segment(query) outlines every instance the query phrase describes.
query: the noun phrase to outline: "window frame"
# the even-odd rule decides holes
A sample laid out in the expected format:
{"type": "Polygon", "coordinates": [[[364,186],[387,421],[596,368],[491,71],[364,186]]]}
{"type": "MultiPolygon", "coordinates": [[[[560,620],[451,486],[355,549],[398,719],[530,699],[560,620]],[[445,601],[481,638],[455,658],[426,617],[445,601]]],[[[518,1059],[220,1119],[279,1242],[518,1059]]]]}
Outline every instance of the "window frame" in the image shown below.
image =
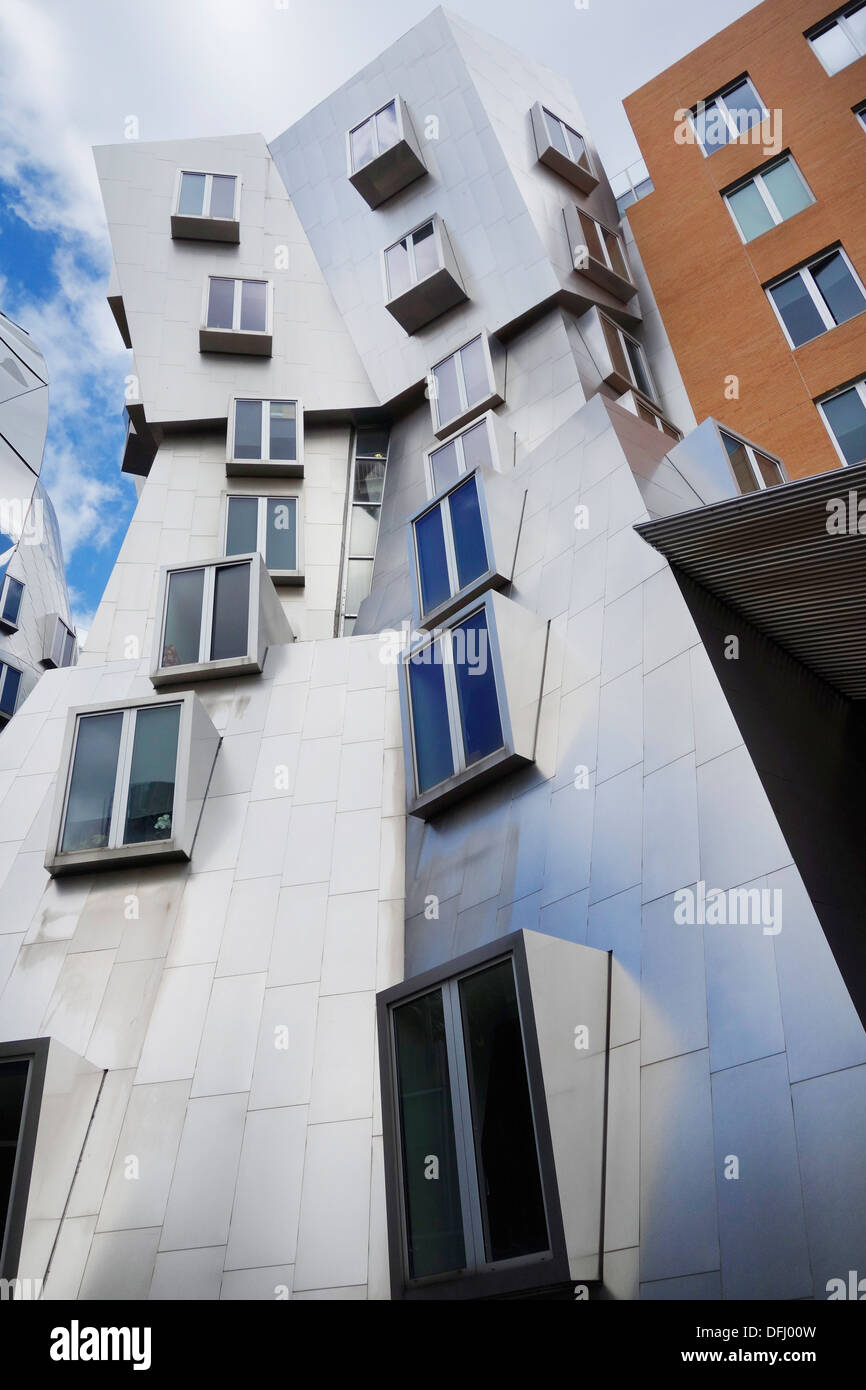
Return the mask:
{"type": "MultiPolygon", "coordinates": [[[[351,541],[353,510],[355,506],[377,506],[378,510],[376,546],[378,541],[390,453],[391,439],[390,423],[384,423],[368,425],[356,425],[351,444],[351,457],[346,497],[346,506],[344,528],[344,551],[342,557],[339,596],[339,606],[335,628],[335,636],[351,635],[344,632],[347,621],[353,624],[357,621],[358,613],[349,613],[346,608],[349,582],[349,565],[356,560],[375,563],[375,545],[372,554],[363,554],[353,551],[351,541]],[[358,470],[358,463],[378,459],[378,455],[358,452],[358,443],[360,432],[365,429],[382,429],[388,432],[388,444],[383,463],[382,499],[377,503],[362,500],[355,497],[358,470]]],[[[361,603],[369,594],[369,588],[361,603]]]]}
{"type": "Polygon", "coordinates": [[[347,179],[372,210],[376,208],[428,172],[406,103],[398,92],[346,131],[345,138],[347,179]],[[378,151],[378,132],[375,127],[377,153],[359,167],[355,168],[352,147],[352,135],[392,105],[395,106],[399,136],[394,144],[378,151]]]}
{"type": "Polygon", "coordinates": [[[136,863],[190,859],[208,785],[221,738],[194,691],[180,691],[69,707],[50,823],[44,865],[51,876],[136,863]],[[128,807],[128,783],[135,723],[127,713],[163,706],[180,706],[172,815],[172,834],[167,839],[72,851],[61,851],[80,720],[85,717],[122,712],[124,733],[129,741],[121,740],[115,779],[112,825],[123,825],[128,807]],[[117,794],[125,785],[126,795],[121,802],[117,794]]]}
{"type": "MultiPolygon", "coordinates": [[[[490,467],[499,472],[505,471],[500,438],[499,417],[491,410],[487,410],[479,417],[473,419],[454,433],[441,440],[424,452],[424,466],[428,500],[432,500],[441,489],[437,489],[433,462],[434,455],[451,444],[455,444],[458,457],[458,478],[464,478],[472,469],[466,467],[463,447],[461,441],[464,435],[481,424],[485,424],[490,450],[490,467]]],[[[478,467],[483,465],[472,465],[478,467]]]]}
{"type": "MultiPolygon", "coordinates": [[[[624,358],[629,370],[629,389],[639,398],[650,402],[654,405],[658,405],[658,388],[650,368],[646,352],[642,344],[603,310],[598,309],[599,318],[617,333],[624,358]],[[648,382],[652,388],[653,394],[649,396],[634,379],[633,368],[625,342],[629,342],[638,350],[648,382]]],[[[614,371],[619,376],[616,364],[612,363],[614,371]]],[[[607,342],[605,337],[605,345],[607,349],[607,342]]]]}
{"type": "Polygon", "coordinates": [[[26,582],[10,574],[7,570],[0,579],[0,628],[11,634],[20,630],[21,611],[27,586],[26,582]],[[8,599],[10,588],[13,584],[19,586],[20,590],[17,617],[13,620],[5,616],[5,610],[8,599]]]}
{"type": "Polygon", "coordinates": [[[347,142],[347,161],[349,175],[358,174],[391,150],[405,138],[400,96],[395,95],[359,122],[349,128],[346,138],[347,142]],[[370,159],[355,167],[352,146],[352,135],[371,122],[374,135],[375,152],[370,159]],[[378,148],[378,131],[375,119],[392,105],[395,109],[396,122],[398,130],[398,139],[392,144],[382,149],[378,148]]]}
{"type": "Polygon", "coordinates": [[[638,392],[630,390],[618,398],[617,403],[645,422],[654,425],[658,432],[663,434],[671,440],[671,446],[683,440],[684,434],[663,412],[654,405],[650,405],[647,398],[638,392]]]}
{"type": "Polygon", "coordinates": [[[820,417],[824,425],[834,449],[843,467],[855,467],[862,462],[866,462],[866,458],[851,463],[846,459],[834,432],[824,408],[826,402],[851,390],[855,390],[866,411],[866,376],[853,380],[822,395],[815,403],[820,417]]]}
{"type": "Polygon", "coordinates": [[[585,276],[612,294],[622,302],[628,302],[638,291],[622,233],[602,221],[579,205],[569,204],[563,210],[563,214],[571,261],[575,273],[585,276]],[[606,239],[613,236],[618,242],[620,253],[627,275],[623,276],[612,262],[606,239]],[[587,243],[583,219],[593,223],[602,255],[601,260],[596,256],[587,243]],[[575,253],[578,245],[586,248],[589,264],[578,265],[575,253]]]}
{"type": "Polygon", "coordinates": [[[13,707],[10,713],[0,710],[0,730],[6,727],[15,715],[21,696],[21,690],[24,673],[21,667],[8,660],[7,654],[4,652],[0,658],[0,697],[2,697],[9,669],[18,673],[19,679],[13,707]]]}
{"type": "Polygon", "coordinates": [[[772,487],[785,485],[789,480],[783,461],[768,450],[748,439],[729,427],[713,420],[713,425],[719,437],[719,443],[736,490],[734,496],[749,496],[740,491],[724,439],[725,434],[744,448],[750,469],[757,485],[754,491],[772,490],[772,487]],[[777,466],[781,475],[779,484],[769,485],[765,483],[755,457],[756,452],[761,454],[777,466]]]}
{"type": "Polygon", "coordinates": [[[536,101],[530,109],[530,117],[538,162],[586,193],[592,192],[598,186],[599,176],[594,158],[591,152],[589,138],[581,133],[575,124],[565,120],[541,101],[536,101]],[[557,147],[552,138],[550,121],[555,121],[564,135],[564,142],[569,152],[566,156],[557,147]],[[571,135],[575,136],[582,142],[584,163],[574,159],[571,135]]]}
{"type": "Polygon", "coordinates": [[[820,64],[825,74],[832,77],[845,70],[866,55],[866,45],[850,28],[847,22],[849,15],[862,8],[862,0],[853,0],[805,31],[804,36],[813,54],[820,64]],[[839,27],[856,51],[856,57],[849,62],[831,72],[827,67],[814,45],[814,40],[831,31],[835,27],[839,27]]]}
{"type": "Polygon", "coordinates": [[[706,159],[731,145],[744,142],[748,143],[751,131],[761,126],[770,116],[770,110],[763,101],[749,72],[745,71],[736,79],[728,83],[717,92],[705,98],[689,111],[688,118],[697,143],[706,159]],[[753,122],[743,133],[738,130],[725,98],[746,81],[750,84],[759,102],[763,113],[759,121],[753,122]],[[731,137],[724,145],[707,149],[701,139],[696,119],[698,109],[702,106],[704,113],[713,105],[719,109],[731,137]]]}
{"type": "Polygon", "coordinates": [[[386,307],[406,295],[446,268],[443,244],[443,232],[442,220],[436,213],[423,220],[382,249],[382,272],[386,307]],[[396,293],[391,292],[389,271],[387,258],[389,252],[402,242],[406,241],[409,254],[411,277],[410,285],[396,293]],[[432,228],[437,254],[437,266],[422,277],[417,277],[414,250],[414,235],[428,226],[432,228]]]}
{"type": "Polygon", "coordinates": [[[806,207],[815,204],[817,200],[791,152],[787,152],[720,191],[721,195],[742,244],[749,245],[778,226],[782,225],[808,209],[803,208],[789,217],[782,217],[772,195],[764,182],[764,175],[786,162],[790,163],[794,171],[810,200],[806,207]],[[744,188],[753,182],[773,221],[773,227],[748,240],[745,236],[730,202],[730,196],[744,188]]]}
{"type": "Polygon", "coordinates": [[[304,477],[304,416],[302,400],[298,397],[261,397],[251,394],[233,394],[229,400],[227,424],[227,439],[226,476],[300,477],[304,477]],[[273,459],[265,455],[265,446],[270,451],[270,405],[275,403],[295,405],[296,456],[294,460],[273,459]],[[236,437],[236,414],[238,402],[257,402],[262,406],[260,440],[262,456],[256,459],[239,459],[234,456],[236,437]]]}
{"type": "Polygon", "coordinates": [[[47,620],[50,625],[41,663],[51,669],[66,669],[75,664],[74,660],[77,642],[77,635],[75,629],[59,614],[55,613],[49,615],[47,620]],[[61,641],[60,661],[55,661],[54,654],[58,639],[58,631],[61,627],[65,635],[61,641]],[[73,639],[70,660],[64,664],[62,658],[65,650],[66,642],[69,637],[73,639]]]}
{"type": "Polygon", "coordinates": [[[429,368],[427,379],[427,390],[430,402],[434,436],[441,441],[458,432],[479,416],[504,403],[504,395],[498,381],[497,366],[501,350],[494,348],[494,340],[490,334],[482,329],[438,360],[429,368]],[[461,353],[479,339],[482,343],[489,391],[473,405],[468,404],[461,353]],[[443,421],[439,417],[438,391],[435,375],[436,370],[453,357],[457,359],[458,371],[458,393],[460,397],[461,407],[457,415],[443,421]]]}
{"type": "Polygon", "coordinates": [[[253,500],[257,502],[257,547],[274,585],[302,586],[304,582],[302,498],[300,494],[285,494],[227,491],[223,496],[221,531],[222,543],[226,560],[233,560],[235,556],[229,556],[225,548],[227,544],[230,505],[233,500],[253,500]],[[296,565],[294,569],[275,569],[267,566],[266,548],[267,532],[267,504],[271,501],[294,505],[295,517],[296,551],[295,555],[296,565]]]}
{"type": "Polygon", "coordinates": [[[150,678],[155,687],[181,683],[190,680],[218,678],[226,675],[257,674],[262,670],[258,655],[261,642],[260,601],[262,571],[268,573],[262,556],[256,551],[233,557],[220,556],[214,559],[172,565],[161,568],[156,623],[154,629],[155,641],[150,678]],[[242,564],[250,565],[247,624],[247,653],[232,657],[209,660],[204,654],[209,648],[213,628],[216,570],[242,564]],[[171,575],[192,570],[204,570],[199,638],[199,660],[169,667],[161,665],[168,608],[171,575]]]}
{"type": "Polygon", "coordinates": [[[392,1295],[395,1299],[416,1300],[497,1295],[571,1283],[560,1196],[524,932],[514,932],[380,992],[377,996],[377,1021],[383,1121],[388,1240],[392,1295]],[[449,999],[459,995],[459,982],[511,959],[540,1182],[548,1237],[547,1250],[492,1263],[482,1260],[471,1265],[468,1260],[477,1252],[484,1253],[474,1129],[469,1101],[462,1015],[449,1008],[449,999]],[[437,990],[442,993],[446,1027],[446,1052],[466,1264],[463,1269],[414,1278],[409,1275],[408,1236],[395,1026],[395,1010],[437,990]]]}
{"type": "Polygon", "coordinates": [[[199,347],[202,352],[242,353],[246,355],[271,356],[272,350],[274,308],[274,280],[266,276],[215,274],[208,273],[204,278],[201,318],[199,336],[199,347]],[[265,284],[265,329],[248,329],[240,327],[242,291],[237,288],[246,282],[265,284]],[[208,318],[211,283],[216,280],[225,280],[233,283],[233,321],[231,328],[222,328],[208,325],[208,318]]]}
{"type": "Polygon", "coordinates": [[[239,230],[241,190],[241,179],[239,175],[228,171],[193,169],[179,167],[176,174],[171,217],[172,236],[177,237],[199,236],[209,240],[213,239],[237,241],[239,230]],[[209,209],[212,201],[213,182],[215,178],[232,178],[235,185],[232,214],[228,217],[220,217],[208,210],[198,214],[181,212],[179,208],[184,174],[205,177],[205,191],[203,205],[209,209]],[[213,236],[219,231],[221,236],[213,236]]]}
{"type": "Polygon", "coordinates": [[[866,312],[866,289],[844,248],[840,244],[828,248],[793,270],[787,271],[765,283],[763,289],[788,344],[793,351],[797,351],[824,337],[826,333],[841,327],[866,312]],[[811,268],[836,254],[840,255],[863,298],[863,307],[858,313],[838,324],[835,320],[811,272],[811,268]],[[795,344],[771,291],[799,276],[824,325],[823,331],[799,344],[795,344]]]}

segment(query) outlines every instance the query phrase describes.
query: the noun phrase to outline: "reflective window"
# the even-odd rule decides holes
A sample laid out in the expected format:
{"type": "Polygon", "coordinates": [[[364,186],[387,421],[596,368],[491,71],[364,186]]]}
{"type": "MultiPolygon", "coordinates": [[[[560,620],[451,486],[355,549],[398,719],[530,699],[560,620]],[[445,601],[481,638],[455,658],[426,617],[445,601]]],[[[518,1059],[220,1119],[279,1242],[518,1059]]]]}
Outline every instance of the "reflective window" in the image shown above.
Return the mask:
{"type": "Polygon", "coordinates": [[[453,629],[454,668],[457,687],[465,763],[470,766],[501,747],[503,740],[495,677],[490,649],[486,613],[481,610],[453,629]]]}
{"type": "Polygon", "coordinates": [[[260,459],[264,461],[298,461],[298,402],[289,400],[256,400],[239,398],[234,400],[234,436],[232,457],[236,460],[260,459]]]}
{"type": "Polygon", "coordinates": [[[169,571],[168,576],[160,664],[160,669],[248,655],[249,642],[250,561],[240,563],[169,571]]]}
{"type": "Polygon", "coordinates": [[[819,409],[842,461],[848,465],[866,461],[866,381],[861,381],[819,403],[819,409]]]}
{"type": "Polygon", "coordinates": [[[408,1280],[453,1272],[484,1270],[503,1261],[547,1253],[549,1240],[530,1085],[513,962],[509,957],[474,972],[451,980],[421,996],[391,1007],[399,1159],[408,1280]],[[436,1181],[430,1181],[431,1154],[436,1157],[436,1181]]]}
{"type": "Polygon", "coordinates": [[[495,451],[493,446],[492,421],[486,417],[428,454],[431,493],[437,493],[457,480],[459,476],[480,465],[495,466],[495,451]]]}
{"type": "Polygon", "coordinates": [[[356,431],[350,485],[350,507],[340,622],[340,631],[346,636],[353,630],[359,607],[370,591],[380,519],[390,434],[386,426],[360,426],[356,431]]]}
{"type": "Polygon", "coordinates": [[[767,291],[791,345],[796,348],[866,310],[866,295],[844,251],[836,250],[823,256],[772,286],[767,291]]]}
{"type": "Polygon", "coordinates": [[[832,19],[823,22],[807,36],[810,44],[828,74],[833,75],[866,54],[866,4],[859,0],[856,4],[850,5],[832,19]]]}
{"type": "Polygon", "coordinates": [[[544,117],[551,143],[558,152],[575,164],[579,165],[588,172],[592,171],[584,139],[580,134],[547,109],[543,107],[544,117]]]}
{"type": "Polygon", "coordinates": [[[476,475],[471,475],[467,480],[447,494],[413,523],[417,571],[422,614],[426,614],[461,591],[488,572],[490,565],[481,514],[476,475]]]}
{"type": "Polygon", "coordinates": [[[744,241],[749,242],[809,206],[815,200],[794,160],[788,155],[774,164],[752,176],[723,195],[735,223],[744,241]]]}
{"type": "Polygon", "coordinates": [[[451,739],[446,681],[442,644],[438,641],[431,643],[410,659],[408,670],[411,703],[417,788],[419,792],[424,792],[452,775],[455,769],[451,739]]]}
{"type": "Polygon", "coordinates": [[[231,219],[235,218],[236,187],[237,183],[235,176],[209,174],[184,171],[181,175],[177,211],[179,215],[231,219]]]}
{"type": "Polygon", "coordinates": [[[438,427],[484,401],[494,394],[495,387],[483,337],[479,336],[434,367],[431,374],[431,393],[438,427]]]}
{"type": "Polygon", "coordinates": [[[267,497],[229,496],[227,503],[225,555],[229,556],[245,554],[257,550],[263,555],[268,570],[292,572],[298,570],[297,521],[298,500],[294,497],[267,497]]]}
{"type": "Polygon", "coordinates": [[[396,101],[392,101],[350,132],[350,141],[353,170],[357,170],[397,143],[400,138],[396,101]]]}
{"type": "Polygon", "coordinates": [[[269,282],[262,280],[233,279],[211,276],[209,280],[206,326],[211,328],[249,332],[266,332],[268,327],[268,306],[269,282]]]}
{"type": "Polygon", "coordinates": [[[754,126],[760,124],[768,113],[749,78],[745,77],[732,84],[711,100],[699,103],[692,113],[692,123],[703,152],[708,155],[723,147],[729,142],[738,140],[754,126]]]}
{"type": "Polygon", "coordinates": [[[230,497],[227,501],[227,519],[225,552],[227,556],[245,554],[255,551],[258,547],[259,529],[258,525],[259,507],[259,499],[255,497],[230,497]]]}
{"type": "Polygon", "coordinates": [[[69,853],[171,839],[172,832],[180,718],[180,704],[153,704],[130,709],[78,716],[74,748],[63,816],[60,852],[69,853]]]}
{"type": "Polygon", "coordinates": [[[23,1120],[29,1071],[29,1061],[25,1058],[5,1058],[0,1061],[0,1251],[3,1250],[8,1221],[16,1160],[23,1120]]]}
{"type": "Polygon", "coordinates": [[[17,626],[20,614],[24,585],[20,581],[7,574],[0,585],[0,620],[11,626],[17,626]]]}
{"type": "Polygon", "coordinates": [[[385,250],[385,259],[389,299],[395,298],[440,268],[441,261],[438,243],[433,221],[425,224],[385,250]]]}
{"type": "Polygon", "coordinates": [[[21,676],[21,671],[5,662],[0,662],[0,717],[5,721],[12,717],[15,711],[20,686],[21,676]]]}
{"type": "Polygon", "coordinates": [[[743,494],[782,484],[785,480],[779,462],[753,446],[723,430],[720,432],[739,491],[743,494]]]}
{"type": "Polygon", "coordinates": [[[604,336],[615,372],[630,382],[631,386],[651,400],[656,399],[656,392],[642,346],[619,326],[602,314],[599,315],[604,336]]]}

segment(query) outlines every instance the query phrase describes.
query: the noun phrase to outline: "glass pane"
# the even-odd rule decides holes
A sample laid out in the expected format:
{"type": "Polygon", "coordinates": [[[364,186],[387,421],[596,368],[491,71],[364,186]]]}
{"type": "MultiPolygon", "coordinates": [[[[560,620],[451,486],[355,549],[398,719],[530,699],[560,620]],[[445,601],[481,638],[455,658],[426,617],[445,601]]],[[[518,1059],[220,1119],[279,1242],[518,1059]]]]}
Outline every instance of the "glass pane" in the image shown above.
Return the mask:
{"type": "MultiPolygon", "coordinates": [[[[29,1062],[25,1059],[0,1060],[0,1249],[2,1249],[8,1217],[9,1206],[27,1085],[29,1062]]],[[[427,1187],[438,1184],[427,1183],[427,1187]]]]}
{"type": "Polygon", "coordinates": [[[529,1087],[513,969],[510,959],[461,979],[459,986],[477,1168],[487,1259],[492,1262],[524,1256],[548,1249],[548,1238],[529,1087]]]}
{"type": "Polygon", "coordinates": [[[489,567],[476,484],[477,480],[473,477],[450,494],[450,510],[457,566],[459,587],[463,588],[487,571],[489,567]]]}
{"type": "Polygon", "coordinates": [[[412,723],[418,791],[422,793],[454,774],[444,674],[441,653],[441,643],[437,641],[427,645],[408,662],[412,712],[412,723]]]}
{"type": "Polygon", "coordinates": [[[693,118],[698,137],[705,151],[709,154],[726,145],[731,140],[731,133],[722,110],[714,100],[702,109],[698,109],[693,118]]]}
{"type": "Polygon", "coordinates": [[[851,388],[824,402],[823,409],[845,459],[849,465],[866,460],[866,407],[855,389],[851,388]]]}
{"type": "Polygon", "coordinates": [[[200,658],[200,641],[204,576],[204,569],[174,571],[169,578],[168,596],[161,666],[166,667],[198,662],[200,658]]]}
{"type": "Polygon", "coordinates": [[[68,667],[71,663],[73,658],[75,642],[75,634],[67,630],[64,641],[61,663],[62,667],[68,667]]]}
{"type": "MultiPolygon", "coordinates": [[[[584,246],[591,257],[603,263],[604,257],[600,235],[600,230],[593,218],[578,209],[578,214],[584,246]]],[[[571,248],[573,255],[575,248],[571,248]]]]}
{"type": "Polygon", "coordinates": [[[483,608],[461,624],[453,631],[453,651],[466,765],[470,765],[503,746],[503,739],[486,615],[483,608]]]}
{"type": "Polygon", "coordinates": [[[347,566],[347,581],[345,607],[345,611],[347,615],[357,616],[360,605],[369,593],[372,581],[373,559],[349,559],[347,566]]]}
{"type": "Polygon", "coordinates": [[[625,347],[628,357],[634,381],[637,387],[649,398],[654,399],[654,391],[644,361],[643,354],[639,346],[629,338],[624,336],[625,347]]]}
{"type": "Polygon", "coordinates": [[[456,442],[452,442],[432,452],[431,457],[431,463],[434,491],[438,492],[457,480],[459,473],[458,455],[456,442]]]}
{"type": "Polygon", "coordinates": [[[422,604],[422,612],[427,612],[450,597],[451,591],[447,562],[441,511],[441,506],[435,506],[414,523],[422,604]]]}
{"type": "Polygon", "coordinates": [[[408,290],[412,283],[408,244],[405,239],[386,250],[386,263],[388,282],[388,299],[394,298],[408,290]]]}
{"type": "Polygon", "coordinates": [[[463,372],[467,404],[470,407],[489,396],[491,391],[486,358],[482,340],[479,336],[460,350],[460,355],[463,372]]]}
{"type": "Polygon", "coordinates": [[[410,1277],[419,1278],[465,1267],[465,1252],[442,994],[438,989],[393,1011],[403,1182],[410,1277]],[[430,1175],[435,1160],[435,1175],[430,1175]]]}
{"type": "Polygon", "coordinates": [[[753,181],[728,195],[728,202],[745,240],[750,241],[770,229],[774,224],[773,218],[753,181]]]}
{"type": "Polygon", "coordinates": [[[585,168],[589,167],[584,138],[570,127],[566,126],[564,128],[566,137],[570,150],[570,156],[574,163],[579,164],[585,168]]]}
{"type": "Polygon", "coordinates": [[[545,109],[545,115],[550,141],[554,148],[567,158],[571,160],[571,153],[560,121],[545,109]]]}
{"type": "Polygon", "coordinates": [[[740,135],[744,134],[749,128],[762,120],[764,112],[762,104],[751,82],[747,78],[733,90],[725,94],[724,99],[729,112],[740,135]]]}
{"type": "Polygon", "coordinates": [[[620,239],[615,233],[604,233],[605,245],[612,269],[626,280],[631,281],[629,269],[621,246],[620,239]]]}
{"type": "Polygon", "coordinates": [[[270,401],[270,436],[269,459],[274,460],[297,461],[297,410],[295,402],[281,401],[270,401]]]}
{"type": "Polygon", "coordinates": [[[493,463],[489,429],[486,420],[468,430],[461,436],[463,447],[465,470],[469,471],[475,467],[484,464],[489,465],[493,463]]]}
{"type": "Polygon", "coordinates": [[[747,493],[758,490],[758,484],[751,467],[745,446],[738,440],[722,432],[722,438],[725,445],[734,474],[741,493],[747,493]]]}
{"type": "Polygon", "coordinates": [[[24,585],[19,581],[10,576],[6,577],[6,589],[2,614],[3,619],[10,624],[17,624],[19,618],[24,585]]]}
{"type": "Polygon", "coordinates": [[[350,138],[352,157],[352,168],[357,171],[374,157],[373,136],[373,122],[372,117],[350,133],[350,138]]]}
{"type": "Polygon", "coordinates": [[[358,427],[356,441],[356,453],[357,457],[376,458],[383,458],[387,455],[389,439],[389,432],[387,427],[358,427]]]}
{"type": "Polygon", "coordinates": [[[249,562],[236,565],[218,567],[215,572],[214,601],[210,655],[211,661],[247,655],[248,649],[250,566],[249,562]]]}
{"type": "Polygon", "coordinates": [[[240,329],[248,331],[265,331],[266,327],[267,307],[267,283],[263,281],[246,280],[242,281],[240,329]]]}
{"type": "Polygon", "coordinates": [[[347,636],[353,633],[356,621],[356,618],[352,617],[344,616],[342,624],[342,635],[347,636]]]}
{"type": "Polygon", "coordinates": [[[386,465],[384,459],[356,459],[354,487],[354,500],[375,503],[380,503],[382,499],[386,465]]]}
{"type": "Polygon", "coordinates": [[[0,678],[5,672],[0,689],[0,712],[5,715],[11,717],[15,710],[21,677],[21,673],[17,668],[0,665],[0,678]]]}
{"type": "Polygon", "coordinates": [[[835,252],[819,264],[810,267],[814,279],[836,323],[840,324],[862,312],[866,304],[863,294],[853,277],[843,257],[839,252],[835,252]]]}
{"type": "Polygon", "coordinates": [[[601,321],[603,334],[614,370],[626,381],[631,382],[631,372],[629,368],[629,363],[622,345],[619,333],[615,327],[605,317],[601,321]]]}
{"type": "Polygon", "coordinates": [[[812,45],[829,74],[834,74],[853,62],[860,56],[854,44],[839,26],[834,24],[831,28],[811,40],[812,45]]]}
{"type": "Polygon", "coordinates": [[[106,847],[108,843],[123,717],[121,712],[79,717],[75,754],[68,795],[61,850],[67,852],[106,847]]]}
{"type": "Polygon", "coordinates": [[[791,160],[787,159],[763,175],[765,184],[783,219],[787,219],[811,204],[811,197],[791,160]]]}
{"type": "Polygon", "coordinates": [[[376,547],[380,507],[376,505],[357,504],[352,507],[350,534],[350,554],[357,556],[373,555],[376,547]]]}
{"type": "Polygon", "coordinates": [[[452,355],[437,366],[433,372],[436,394],[436,407],[437,419],[440,425],[456,417],[461,412],[461,402],[459,393],[456,355],[452,355]]]}
{"type": "Polygon", "coordinates": [[[379,154],[395,144],[399,138],[399,132],[396,109],[396,104],[392,102],[375,116],[379,154]]]}
{"type": "Polygon", "coordinates": [[[124,839],[125,844],[149,842],[171,838],[180,712],[179,704],[139,709],[136,713],[134,738],[124,839]]]}
{"type": "Polygon", "coordinates": [[[847,13],[845,18],[849,29],[859,44],[861,53],[866,52],[866,5],[859,5],[853,10],[847,13]]]}
{"type": "Polygon", "coordinates": [[[235,404],[235,437],[233,458],[238,459],[259,459],[261,455],[261,421],[262,401],[237,400],[235,404]]]}
{"type": "Polygon", "coordinates": [[[182,215],[198,216],[203,214],[206,175],[205,174],[184,172],[181,177],[181,185],[178,203],[178,213],[182,215]]]}
{"type": "Polygon", "coordinates": [[[207,322],[208,327],[223,329],[231,329],[233,325],[233,311],[235,282],[231,279],[216,277],[211,277],[209,288],[209,300],[207,322]]]}
{"type": "Polygon", "coordinates": [[[753,450],[755,458],[761,476],[766,487],[771,487],[781,484],[783,480],[779,465],[774,461],[757,450],[753,450]]]}
{"type": "Polygon", "coordinates": [[[228,556],[244,554],[256,551],[258,547],[258,499],[254,497],[233,497],[228,500],[228,510],[225,553],[228,556]]]}
{"type": "Polygon", "coordinates": [[[798,274],[771,289],[770,294],[787,328],[794,346],[798,346],[826,331],[822,318],[803,281],[802,277],[798,274]]]}
{"type": "Polygon", "coordinates": [[[267,568],[277,570],[297,570],[297,505],[294,499],[268,498],[266,506],[266,548],[265,559],[267,568]]]}
{"type": "Polygon", "coordinates": [[[439,267],[439,258],[436,238],[434,234],[433,224],[431,223],[413,233],[413,243],[415,259],[415,280],[419,281],[431,274],[439,267]]]}
{"type": "Polygon", "coordinates": [[[236,214],[234,209],[236,180],[233,176],[213,175],[210,211],[210,216],[231,219],[236,214]]]}

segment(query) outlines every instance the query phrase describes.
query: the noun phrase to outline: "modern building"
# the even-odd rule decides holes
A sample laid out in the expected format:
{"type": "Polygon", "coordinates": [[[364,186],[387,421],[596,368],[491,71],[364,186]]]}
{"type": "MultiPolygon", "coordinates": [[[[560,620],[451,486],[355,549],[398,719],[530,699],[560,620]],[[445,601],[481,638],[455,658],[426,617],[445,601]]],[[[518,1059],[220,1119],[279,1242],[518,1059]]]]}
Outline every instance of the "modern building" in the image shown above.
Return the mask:
{"type": "Polygon", "coordinates": [[[866,6],[858,0],[833,9],[826,0],[766,0],[629,97],[624,103],[649,170],[649,185],[640,186],[627,214],[697,418],[719,416],[784,459],[791,479],[866,460],[866,255],[866,6]]]}
{"type": "MultiPolygon", "coordinates": [[[[53,1299],[820,1298],[863,1257],[866,1051],[859,902],[862,898],[862,642],[850,640],[862,542],[838,562],[846,602],[814,629],[816,592],[795,531],[777,528],[799,584],[791,638],[750,620],[746,595],[718,597],[689,566],[737,578],[729,549],[767,546],[775,507],[806,529],[822,505],[763,439],[746,438],[722,407],[697,423],[646,277],[619,224],[614,196],[569,83],[439,8],[269,146],[258,136],[102,147],[96,155],[114,253],[110,303],[135,359],[125,467],[139,478],[140,499],[77,669],[50,671],[21,711],[29,736],[9,749],[0,807],[3,1117],[7,1180],[3,1271],[53,1299]]],[[[751,564],[752,599],[769,605],[771,581],[751,564]]]]}
{"type": "Polygon", "coordinates": [[[44,359],[26,331],[0,312],[0,732],[5,727],[46,670],[75,664],[77,653],[76,633],[70,614],[60,534],[51,500],[39,479],[48,421],[48,377],[44,359]]]}

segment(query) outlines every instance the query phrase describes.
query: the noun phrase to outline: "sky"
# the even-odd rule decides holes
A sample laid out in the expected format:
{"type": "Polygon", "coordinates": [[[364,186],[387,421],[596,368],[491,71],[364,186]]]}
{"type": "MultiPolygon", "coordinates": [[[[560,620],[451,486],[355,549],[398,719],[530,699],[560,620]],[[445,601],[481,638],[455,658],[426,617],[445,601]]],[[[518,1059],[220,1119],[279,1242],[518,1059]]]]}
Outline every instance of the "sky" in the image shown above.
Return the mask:
{"type": "MultiPolygon", "coordinates": [[[[92,145],[123,141],[133,115],[142,141],[261,131],[270,141],[432,10],[432,0],[0,0],[0,308],[29,331],[46,358],[51,380],[51,411],[43,475],[59,515],[74,619],[85,632],[101,596],[135,504],[135,486],[119,469],[124,435],[123,389],[130,362],[105,301],[111,255],[91,152],[92,145]]],[[[609,176],[636,160],[639,152],[621,104],[623,98],[752,7],[752,0],[519,0],[451,0],[448,9],[570,78],[609,176]]]]}

